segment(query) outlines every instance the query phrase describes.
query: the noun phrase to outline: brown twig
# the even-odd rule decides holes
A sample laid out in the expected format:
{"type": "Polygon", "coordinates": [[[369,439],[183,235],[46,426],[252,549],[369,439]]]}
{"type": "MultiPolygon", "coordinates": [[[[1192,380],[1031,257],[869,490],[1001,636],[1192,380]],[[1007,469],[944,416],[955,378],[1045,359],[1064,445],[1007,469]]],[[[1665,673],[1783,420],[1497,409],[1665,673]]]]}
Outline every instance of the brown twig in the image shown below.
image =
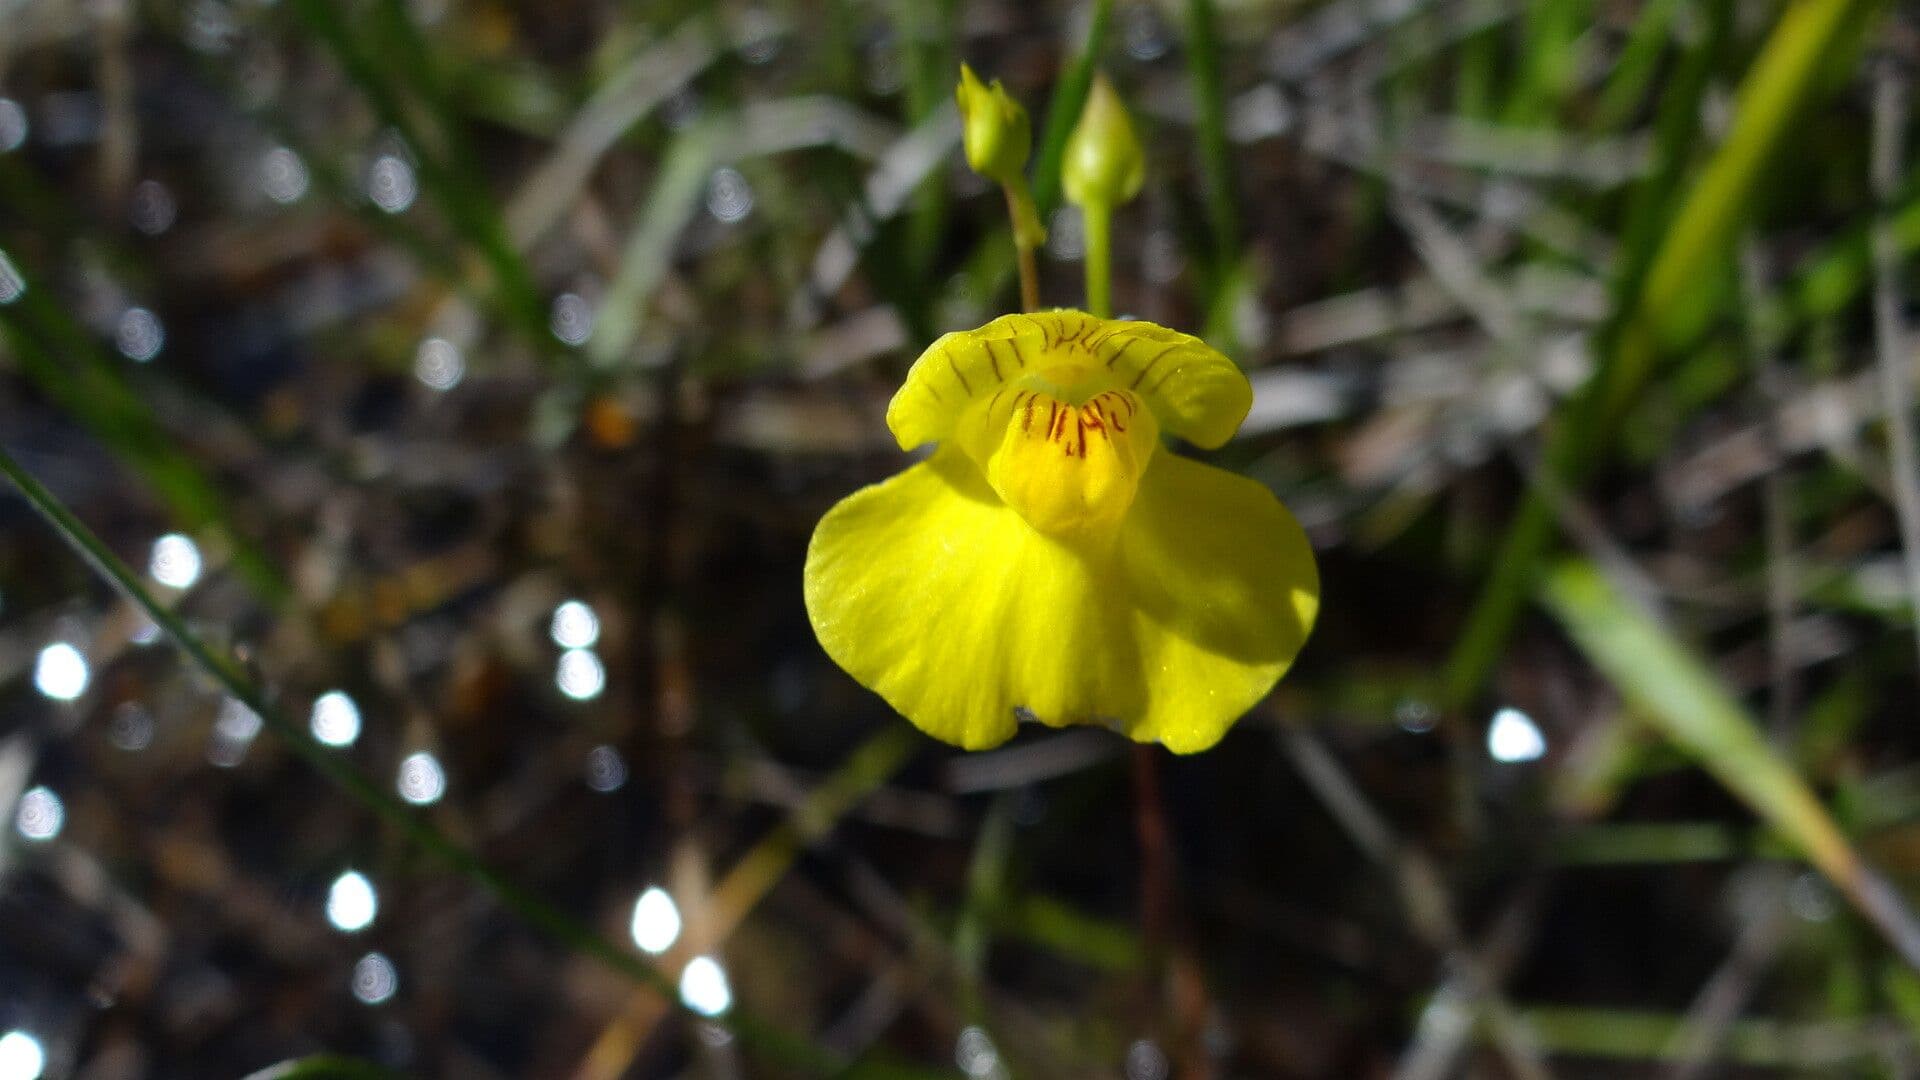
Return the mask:
{"type": "Polygon", "coordinates": [[[1140,868],[1141,921],[1147,960],[1146,969],[1149,982],[1150,1016],[1157,1014],[1162,1001],[1170,1009],[1172,1024],[1164,1040],[1177,1077],[1187,1080],[1200,1080],[1213,1074],[1202,1041],[1210,1001],[1201,965],[1179,929],[1177,899],[1172,878],[1172,845],[1162,795],[1157,748],[1144,744],[1133,747],[1136,830],[1141,851],[1140,868]]]}

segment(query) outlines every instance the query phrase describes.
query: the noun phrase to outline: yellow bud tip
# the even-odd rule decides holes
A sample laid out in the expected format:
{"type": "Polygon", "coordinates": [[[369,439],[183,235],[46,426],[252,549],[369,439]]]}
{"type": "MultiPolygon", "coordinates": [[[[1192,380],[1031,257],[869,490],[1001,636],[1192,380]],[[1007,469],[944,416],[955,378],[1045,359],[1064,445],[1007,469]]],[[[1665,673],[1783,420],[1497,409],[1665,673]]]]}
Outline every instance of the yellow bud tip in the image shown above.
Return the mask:
{"type": "Polygon", "coordinates": [[[1144,153],[1132,127],[1125,105],[1104,74],[1097,76],[1084,108],[1067,142],[1062,173],[1063,190],[1074,205],[1112,207],[1128,202],[1138,194],[1144,179],[1144,153]]]}
{"type": "Polygon", "coordinates": [[[1030,123],[1025,109],[1007,93],[998,79],[984,85],[970,67],[963,63],[955,93],[963,124],[963,144],[968,164],[975,172],[1003,184],[1018,183],[1027,161],[1031,140],[1030,123]]]}

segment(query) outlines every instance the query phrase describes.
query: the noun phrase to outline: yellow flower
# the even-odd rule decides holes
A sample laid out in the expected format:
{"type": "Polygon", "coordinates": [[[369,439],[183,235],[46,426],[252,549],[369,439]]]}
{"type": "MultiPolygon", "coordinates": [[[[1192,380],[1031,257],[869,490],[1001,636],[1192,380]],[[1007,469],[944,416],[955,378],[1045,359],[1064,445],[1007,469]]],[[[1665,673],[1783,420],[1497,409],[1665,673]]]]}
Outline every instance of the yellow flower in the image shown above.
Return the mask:
{"type": "Polygon", "coordinates": [[[1318,607],[1318,578],[1311,550],[1299,525],[1262,484],[1175,454],[1160,444],[1163,432],[1212,449],[1229,439],[1251,407],[1251,387],[1236,365],[1195,338],[1147,322],[1110,320],[1065,310],[1003,316],[974,331],[946,334],[921,355],[889,407],[887,422],[903,450],[937,443],[930,458],[839,503],[819,522],[804,571],[807,609],[821,643],[836,662],[933,737],[970,749],[991,748],[1012,736],[1021,718],[1056,726],[1093,722],[1184,754],[1209,748],[1284,675],[1307,636],[1318,607]]]}

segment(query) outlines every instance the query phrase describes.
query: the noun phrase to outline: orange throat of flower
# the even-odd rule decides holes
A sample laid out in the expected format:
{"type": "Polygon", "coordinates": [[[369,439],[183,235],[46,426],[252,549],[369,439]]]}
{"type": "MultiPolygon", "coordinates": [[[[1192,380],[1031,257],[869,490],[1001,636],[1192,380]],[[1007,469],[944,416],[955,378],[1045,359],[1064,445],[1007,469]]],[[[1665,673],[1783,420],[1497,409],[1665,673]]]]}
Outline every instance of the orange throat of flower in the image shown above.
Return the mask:
{"type": "Polygon", "coordinates": [[[1032,375],[1008,382],[995,393],[970,407],[959,425],[959,442],[1001,498],[1037,531],[1063,541],[1093,541],[1112,536],[1133,503],[1140,480],[1158,444],[1159,427],[1152,414],[1138,396],[1102,377],[1062,379],[1063,375],[1081,376],[1081,372],[1054,371],[1047,377],[1032,375]]]}

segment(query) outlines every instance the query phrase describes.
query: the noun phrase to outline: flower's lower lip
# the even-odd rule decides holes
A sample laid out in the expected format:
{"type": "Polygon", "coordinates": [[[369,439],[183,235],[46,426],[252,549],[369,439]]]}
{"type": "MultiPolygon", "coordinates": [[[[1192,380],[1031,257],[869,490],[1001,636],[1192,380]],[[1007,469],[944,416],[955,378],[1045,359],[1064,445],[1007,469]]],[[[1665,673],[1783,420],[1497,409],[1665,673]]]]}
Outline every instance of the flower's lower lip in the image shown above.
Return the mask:
{"type": "Polygon", "coordinates": [[[824,519],[809,550],[806,595],[815,630],[832,658],[930,734],[970,749],[985,749],[1016,735],[1022,723],[1100,726],[1186,754],[1210,747],[1287,670],[1317,611],[1317,578],[1306,536],[1262,486],[1164,450],[1154,455],[1126,518],[1102,546],[1052,542],[995,495],[975,462],[951,444],[900,476],[852,495],[824,519]]]}

